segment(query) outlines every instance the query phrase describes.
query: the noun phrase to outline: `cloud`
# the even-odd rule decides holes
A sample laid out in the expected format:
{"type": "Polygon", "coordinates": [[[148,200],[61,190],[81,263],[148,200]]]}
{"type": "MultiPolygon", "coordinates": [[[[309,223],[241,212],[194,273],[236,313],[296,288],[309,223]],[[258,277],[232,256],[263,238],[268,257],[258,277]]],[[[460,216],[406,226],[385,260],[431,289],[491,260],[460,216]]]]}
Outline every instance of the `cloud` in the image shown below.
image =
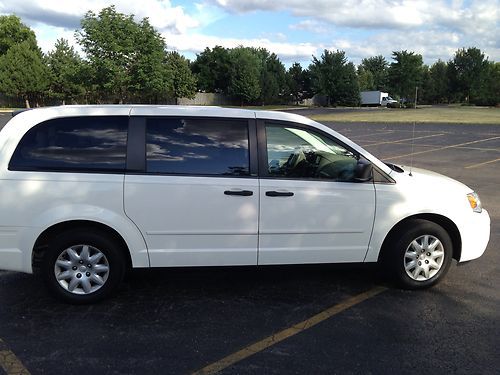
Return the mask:
{"type": "Polygon", "coordinates": [[[49,0],[4,0],[0,2],[0,13],[7,14],[16,14],[29,24],[34,25],[40,23],[61,28],[75,30],[80,26],[80,20],[85,13],[90,10],[96,12],[115,3],[117,11],[127,14],[134,14],[138,20],[148,16],[152,25],[162,31],[167,31],[178,33],[185,33],[188,29],[197,27],[199,23],[196,19],[187,14],[181,6],[172,6],[171,2],[167,0],[160,1],[156,0],[143,0],[139,1],[131,0],[122,0],[118,2],[99,0],[73,1],[49,0]]]}
{"type": "MultiPolygon", "coordinates": [[[[170,1],[148,0],[137,1],[123,0],[116,4],[117,11],[127,14],[134,14],[138,20],[148,16],[151,23],[165,36],[168,48],[184,52],[199,53],[207,47],[212,47],[219,45],[229,48],[235,47],[240,45],[266,48],[276,53],[283,59],[293,61],[308,59],[317,51],[316,47],[308,43],[285,43],[286,35],[282,33],[261,33],[262,37],[243,39],[205,35],[189,31],[202,27],[217,21],[227,16],[223,10],[207,3],[201,3],[195,4],[193,13],[189,14],[180,6],[173,6],[170,1]]],[[[80,20],[85,13],[90,10],[96,13],[114,2],[101,0],[73,1],[47,0],[5,0],[0,2],[0,13],[9,14],[13,13],[21,17],[23,21],[30,25],[36,33],[41,49],[46,52],[50,51],[58,38],[67,38],[77,50],[81,51],[74,38],[74,32],[80,25],[80,20]]]]}
{"type": "Polygon", "coordinates": [[[82,50],[80,46],[77,42],[74,36],[74,31],[63,27],[51,26],[46,25],[42,24],[38,24],[32,27],[32,28],[36,35],[39,47],[46,53],[53,49],[56,41],[61,38],[68,40],[68,42],[78,53],[83,54],[82,50]]]}
{"type": "Polygon", "coordinates": [[[335,45],[356,57],[366,53],[374,52],[390,56],[391,51],[401,49],[413,50],[423,54],[426,59],[442,58],[449,59],[457,48],[475,46],[487,50],[491,58],[496,60],[500,58],[499,42],[500,28],[499,24],[500,12],[500,0],[472,0],[468,1],[456,0],[318,0],[305,1],[301,0],[209,0],[213,4],[230,13],[238,14],[258,11],[285,12],[297,18],[305,18],[289,26],[293,30],[301,30],[325,34],[328,30],[343,31],[348,37],[325,43],[329,46],[335,45]],[[355,28],[360,33],[369,33],[372,35],[361,41],[353,37],[355,28]]]}
{"type": "Polygon", "coordinates": [[[317,53],[319,47],[310,43],[298,43],[276,42],[270,40],[266,38],[251,38],[247,39],[218,37],[199,34],[184,34],[180,35],[164,33],[165,40],[169,49],[185,52],[200,53],[207,47],[212,48],[216,46],[221,46],[227,48],[233,48],[238,46],[253,47],[260,47],[265,48],[272,52],[276,53],[279,57],[288,62],[310,60],[312,55],[317,53]]]}
{"type": "MultiPolygon", "coordinates": [[[[425,63],[430,65],[439,59],[446,61],[453,57],[454,53],[460,48],[472,46],[477,46],[477,42],[462,38],[458,32],[442,32],[437,34],[431,30],[421,30],[423,31],[399,32],[374,34],[360,41],[354,41],[347,39],[337,39],[326,45],[325,49],[334,50],[339,49],[345,51],[349,60],[359,64],[363,58],[378,55],[384,55],[390,63],[392,51],[408,50],[422,55],[425,63]]],[[[500,48],[491,46],[486,54],[491,60],[499,61],[500,56],[500,48]]]]}
{"type": "MultiPolygon", "coordinates": [[[[164,35],[168,47],[190,56],[217,45],[229,48],[240,46],[264,47],[275,53],[286,63],[297,61],[307,64],[313,55],[319,56],[324,49],[341,49],[352,62],[359,63],[362,58],[380,54],[390,58],[392,51],[405,49],[422,54],[427,64],[439,59],[448,60],[458,48],[475,46],[486,52],[492,60],[500,60],[499,20],[500,16],[500,0],[382,0],[200,0],[187,9],[168,0],[122,0],[116,4],[117,11],[127,14],[134,14],[138,20],[149,16],[150,22],[164,35]],[[242,36],[232,37],[229,31],[239,26],[233,22],[245,22],[244,17],[233,17],[234,14],[242,14],[257,11],[275,12],[277,23],[286,18],[287,24],[276,23],[271,29],[264,24],[255,26],[254,31],[242,36]],[[228,33],[219,35],[214,31],[207,34],[208,26],[218,22],[218,30],[223,24],[228,33]],[[293,38],[299,36],[304,43],[295,42],[293,38]]],[[[74,30],[79,28],[81,18],[89,10],[97,12],[115,2],[107,0],[66,1],[62,0],[0,0],[0,13],[7,14],[15,13],[36,32],[40,47],[46,52],[52,49],[57,38],[64,37],[80,50],[73,37],[74,30]]]]}
{"type": "Polygon", "coordinates": [[[295,24],[290,25],[289,28],[293,30],[302,30],[321,34],[327,32],[328,29],[326,23],[311,19],[307,19],[299,22],[295,24]]]}
{"type": "Polygon", "coordinates": [[[480,22],[498,23],[498,10],[499,4],[498,0],[449,1],[443,0],[436,0],[432,1],[422,0],[313,0],[306,1],[300,0],[210,0],[214,4],[229,12],[242,13],[257,11],[286,11],[297,17],[306,17],[311,19],[322,20],[337,26],[371,28],[391,28],[400,29],[441,24],[460,28],[462,23],[473,23],[479,26],[480,22]]]}

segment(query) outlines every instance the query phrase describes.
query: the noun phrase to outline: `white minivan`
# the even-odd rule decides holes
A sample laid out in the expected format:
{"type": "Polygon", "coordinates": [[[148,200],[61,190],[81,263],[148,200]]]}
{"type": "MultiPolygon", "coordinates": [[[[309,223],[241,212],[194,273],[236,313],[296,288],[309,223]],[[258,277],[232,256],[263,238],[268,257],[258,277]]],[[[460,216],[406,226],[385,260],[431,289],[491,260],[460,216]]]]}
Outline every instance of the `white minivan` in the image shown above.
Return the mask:
{"type": "Polygon", "coordinates": [[[66,106],[29,110],[15,116],[0,133],[0,269],[40,274],[53,294],[70,303],[89,303],[101,299],[117,288],[128,268],[259,265],[355,262],[380,262],[401,286],[416,289],[435,285],[446,273],[454,257],[459,263],[480,257],[487,246],[490,232],[490,219],[473,190],[456,181],[438,174],[414,168],[412,174],[400,167],[382,162],[359,146],[327,127],[304,117],[287,113],[208,107],[104,105],[100,106],[66,106]]]}

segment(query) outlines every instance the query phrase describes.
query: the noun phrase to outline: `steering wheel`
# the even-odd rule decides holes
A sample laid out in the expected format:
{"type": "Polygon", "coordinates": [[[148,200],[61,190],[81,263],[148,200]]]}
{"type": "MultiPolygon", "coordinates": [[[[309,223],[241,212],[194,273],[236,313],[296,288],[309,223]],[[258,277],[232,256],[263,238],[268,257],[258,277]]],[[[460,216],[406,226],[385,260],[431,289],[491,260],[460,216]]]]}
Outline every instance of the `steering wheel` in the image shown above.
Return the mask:
{"type": "Polygon", "coordinates": [[[290,155],[287,161],[284,165],[285,170],[289,170],[293,169],[296,165],[301,155],[303,155],[303,154],[302,150],[299,149],[290,155]]]}

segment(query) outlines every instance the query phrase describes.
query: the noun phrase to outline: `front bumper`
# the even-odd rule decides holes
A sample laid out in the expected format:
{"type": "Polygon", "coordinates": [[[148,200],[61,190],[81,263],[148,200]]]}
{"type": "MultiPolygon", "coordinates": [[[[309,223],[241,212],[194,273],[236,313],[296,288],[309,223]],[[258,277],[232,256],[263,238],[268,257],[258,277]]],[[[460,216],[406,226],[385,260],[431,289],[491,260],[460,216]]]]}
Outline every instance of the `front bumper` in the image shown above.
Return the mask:
{"type": "Polygon", "coordinates": [[[490,217],[487,211],[483,209],[481,213],[473,213],[467,217],[467,219],[462,224],[460,229],[462,240],[462,248],[459,262],[466,262],[480,257],[485,251],[489,241],[490,235],[490,228],[491,222],[490,217]]]}

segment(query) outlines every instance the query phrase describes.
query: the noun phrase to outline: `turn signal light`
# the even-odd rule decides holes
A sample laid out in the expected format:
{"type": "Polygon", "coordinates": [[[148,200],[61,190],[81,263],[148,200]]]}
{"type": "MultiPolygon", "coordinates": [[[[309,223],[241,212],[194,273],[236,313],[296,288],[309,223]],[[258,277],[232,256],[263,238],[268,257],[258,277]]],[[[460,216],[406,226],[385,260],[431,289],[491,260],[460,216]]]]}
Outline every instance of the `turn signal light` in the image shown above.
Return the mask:
{"type": "Polygon", "coordinates": [[[467,197],[470,205],[474,212],[482,213],[482,208],[480,200],[477,194],[478,193],[473,192],[468,194],[467,193],[467,197]]]}

